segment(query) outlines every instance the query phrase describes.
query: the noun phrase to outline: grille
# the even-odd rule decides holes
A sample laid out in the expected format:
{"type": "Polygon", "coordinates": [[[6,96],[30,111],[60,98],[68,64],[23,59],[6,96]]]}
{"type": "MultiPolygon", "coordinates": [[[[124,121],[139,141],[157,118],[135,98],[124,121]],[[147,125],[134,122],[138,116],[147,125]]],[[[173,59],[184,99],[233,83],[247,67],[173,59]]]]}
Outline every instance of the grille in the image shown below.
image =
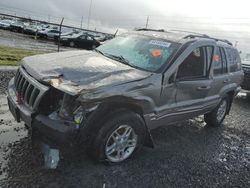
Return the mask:
{"type": "Polygon", "coordinates": [[[30,110],[36,110],[38,106],[41,99],[46,92],[49,88],[48,87],[43,85],[27,74],[23,68],[19,68],[16,74],[14,81],[15,88],[17,93],[20,94],[21,94],[22,102],[24,105],[30,108],[30,110]]]}

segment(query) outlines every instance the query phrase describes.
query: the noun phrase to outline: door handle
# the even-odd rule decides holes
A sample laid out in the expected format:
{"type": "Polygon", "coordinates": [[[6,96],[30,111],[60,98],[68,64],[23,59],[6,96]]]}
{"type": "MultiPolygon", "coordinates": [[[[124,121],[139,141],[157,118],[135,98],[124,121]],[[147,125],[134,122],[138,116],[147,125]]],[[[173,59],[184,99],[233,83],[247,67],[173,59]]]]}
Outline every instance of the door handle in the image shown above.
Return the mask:
{"type": "Polygon", "coordinates": [[[231,80],[227,79],[223,81],[223,83],[227,83],[231,80]]]}
{"type": "Polygon", "coordinates": [[[212,87],[210,86],[201,86],[196,88],[198,89],[196,90],[208,90],[212,87]]]}

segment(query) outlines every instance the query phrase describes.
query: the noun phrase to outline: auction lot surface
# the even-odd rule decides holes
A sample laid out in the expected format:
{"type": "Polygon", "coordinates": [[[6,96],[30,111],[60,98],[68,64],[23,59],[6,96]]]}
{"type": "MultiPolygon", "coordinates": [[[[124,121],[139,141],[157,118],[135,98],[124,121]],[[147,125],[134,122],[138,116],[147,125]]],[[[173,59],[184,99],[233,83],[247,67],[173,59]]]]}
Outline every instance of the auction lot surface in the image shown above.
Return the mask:
{"type": "Polygon", "coordinates": [[[101,187],[145,187],[250,187],[250,98],[243,93],[236,97],[230,115],[226,118],[222,127],[218,128],[212,128],[206,127],[201,117],[160,128],[152,132],[155,142],[155,149],[143,148],[135,157],[128,161],[119,165],[110,166],[94,162],[86,156],[72,155],[63,158],[60,162],[57,170],[51,171],[43,169],[41,158],[36,151],[31,150],[30,139],[27,135],[27,131],[22,123],[16,123],[10,113],[8,109],[6,98],[6,86],[9,78],[13,76],[13,71],[2,71],[0,73],[0,147],[0,187],[101,187]]]}

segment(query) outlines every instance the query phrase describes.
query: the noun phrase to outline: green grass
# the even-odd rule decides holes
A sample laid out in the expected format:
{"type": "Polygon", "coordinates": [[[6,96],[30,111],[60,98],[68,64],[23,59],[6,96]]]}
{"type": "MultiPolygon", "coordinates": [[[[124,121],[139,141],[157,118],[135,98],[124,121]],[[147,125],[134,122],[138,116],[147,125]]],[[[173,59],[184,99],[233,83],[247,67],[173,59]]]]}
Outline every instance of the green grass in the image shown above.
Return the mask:
{"type": "Polygon", "coordinates": [[[12,66],[19,65],[21,59],[27,56],[29,56],[43,53],[45,52],[42,52],[31,50],[15,48],[8,47],[4,47],[0,46],[0,66],[4,66],[3,65],[7,66],[12,66]]]}

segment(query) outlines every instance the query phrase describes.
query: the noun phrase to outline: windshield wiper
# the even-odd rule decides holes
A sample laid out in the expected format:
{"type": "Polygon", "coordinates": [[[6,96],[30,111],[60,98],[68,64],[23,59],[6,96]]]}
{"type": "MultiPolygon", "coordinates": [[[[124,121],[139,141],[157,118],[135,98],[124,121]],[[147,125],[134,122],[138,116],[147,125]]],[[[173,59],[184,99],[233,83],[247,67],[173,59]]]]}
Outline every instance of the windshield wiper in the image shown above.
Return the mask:
{"type": "Polygon", "coordinates": [[[108,54],[103,54],[105,55],[106,55],[106,56],[119,61],[127,65],[134,66],[130,64],[129,61],[130,60],[128,60],[121,55],[117,56],[119,55],[108,54]]]}
{"type": "Polygon", "coordinates": [[[121,55],[117,56],[119,55],[116,55],[105,53],[97,49],[94,49],[95,52],[102,54],[102,55],[112,59],[116,60],[132,67],[137,67],[135,66],[131,64],[130,64],[129,60],[128,60],[121,55]]]}

